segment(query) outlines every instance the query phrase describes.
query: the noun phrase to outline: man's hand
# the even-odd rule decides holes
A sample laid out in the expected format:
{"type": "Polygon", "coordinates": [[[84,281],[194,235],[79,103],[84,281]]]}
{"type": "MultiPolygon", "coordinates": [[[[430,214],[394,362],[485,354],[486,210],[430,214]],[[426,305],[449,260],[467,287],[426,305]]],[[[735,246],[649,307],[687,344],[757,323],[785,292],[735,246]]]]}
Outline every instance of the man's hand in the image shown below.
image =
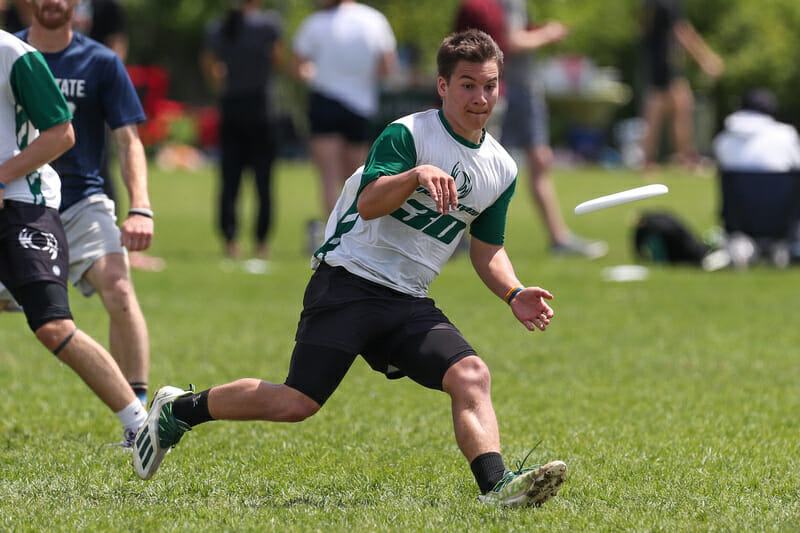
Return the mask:
{"type": "Polygon", "coordinates": [[[422,165],[416,168],[419,185],[423,187],[429,191],[431,198],[435,203],[438,212],[442,214],[447,214],[450,209],[455,209],[458,204],[458,191],[456,187],[454,178],[442,170],[432,165],[422,165]]]}
{"type": "Polygon", "coordinates": [[[545,301],[553,298],[552,294],[546,290],[539,287],[527,287],[518,293],[513,299],[510,304],[512,310],[517,319],[529,330],[533,331],[537,328],[544,331],[554,315],[554,311],[545,301]]]}
{"type": "Polygon", "coordinates": [[[129,251],[140,251],[148,249],[151,244],[154,231],[154,224],[153,219],[143,215],[136,214],[132,214],[121,224],[121,244],[126,247],[129,251]]]}

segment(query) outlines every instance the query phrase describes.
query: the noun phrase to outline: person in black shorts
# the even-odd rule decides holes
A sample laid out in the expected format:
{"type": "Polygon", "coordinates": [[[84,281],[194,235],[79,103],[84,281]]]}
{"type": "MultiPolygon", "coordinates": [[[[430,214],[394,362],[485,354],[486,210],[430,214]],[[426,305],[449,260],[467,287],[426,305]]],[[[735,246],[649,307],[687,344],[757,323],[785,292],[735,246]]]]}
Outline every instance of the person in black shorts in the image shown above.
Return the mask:
{"type": "Polygon", "coordinates": [[[69,308],[67,286],[69,259],[66,235],[58,212],[61,196],[59,176],[45,161],[51,161],[73,146],[75,141],[71,112],[41,54],[33,48],[10,34],[0,30],[0,63],[9,71],[2,73],[2,93],[10,97],[0,99],[0,233],[0,280],[22,307],[29,326],[40,342],[77,373],[106,405],[113,410],[123,425],[123,445],[129,446],[146,413],[113,358],[100,344],[76,327],[69,308]]]}
{"type": "Polygon", "coordinates": [[[644,0],[642,16],[643,36],[643,51],[645,55],[645,87],[644,116],[646,128],[643,144],[645,170],[658,166],[658,151],[662,126],[667,115],[672,114],[672,133],[677,162],[691,169],[695,168],[701,161],[695,146],[693,124],[694,96],[683,70],[681,48],[687,50],[704,72],[713,79],[722,75],[724,67],[722,60],[708,46],[686,17],[680,0],[644,0]]]}
{"type": "Polygon", "coordinates": [[[292,41],[294,75],[310,89],[308,112],[310,135],[309,144],[310,154],[321,179],[324,214],[328,215],[336,203],[343,183],[355,169],[364,163],[371,139],[371,122],[377,114],[379,99],[379,81],[386,78],[394,70],[396,61],[396,43],[393,31],[386,17],[376,9],[354,0],[321,0],[318,9],[302,21],[292,41]]]}
{"type": "Polygon", "coordinates": [[[170,447],[195,425],[218,419],[299,422],[317,413],[336,389],[358,355],[390,379],[407,376],[424,387],[445,392],[450,397],[456,442],[470,465],[484,503],[505,506],[537,506],[556,494],[566,475],[566,464],[557,460],[542,466],[506,470],[500,451],[499,429],[491,400],[489,369],[476,351],[427,294],[429,285],[456,250],[468,226],[470,235],[470,258],[479,277],[495,295],[505,299],[516,319],[530,331],[545,330],[553,316],[548,290],[521,285],[503,246],[507,210],[516,185],[517,166],[502,146],[484,129],[496,102],[503,54],[487,33],[472,30],[447,37],[438,51],[439,75],[437,87],[444,106],[400,118],[387,127],[373,145],[365,164],[348,179],[327,224],[325,243],[314,254],[315,271],[306,289],[288,375],[283,385],[245,378],[197,393],[167,386],[157,390],[148,419],[134,441],[134,470],[141,478],[150,479],[170,447]]]}

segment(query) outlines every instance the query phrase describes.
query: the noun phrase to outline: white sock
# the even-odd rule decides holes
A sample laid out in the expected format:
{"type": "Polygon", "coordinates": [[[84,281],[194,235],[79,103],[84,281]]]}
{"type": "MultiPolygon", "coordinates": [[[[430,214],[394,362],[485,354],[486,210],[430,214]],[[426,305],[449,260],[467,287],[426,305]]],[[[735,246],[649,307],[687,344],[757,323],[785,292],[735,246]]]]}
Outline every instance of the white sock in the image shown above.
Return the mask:
{"type": "Polygon", "coordinates": [[[123,409],[115,413],[125,430],[130,430],[135,434],[146,419],[147,413],[140,400],[136,399],[123,409]]]}

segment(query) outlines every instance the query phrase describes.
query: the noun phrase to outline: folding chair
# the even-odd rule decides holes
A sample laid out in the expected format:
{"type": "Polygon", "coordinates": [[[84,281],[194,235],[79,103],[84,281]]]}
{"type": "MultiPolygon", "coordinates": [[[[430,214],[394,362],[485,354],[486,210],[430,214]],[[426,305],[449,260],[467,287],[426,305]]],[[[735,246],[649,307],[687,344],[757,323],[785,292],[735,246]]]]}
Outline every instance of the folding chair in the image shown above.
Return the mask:
{"type": "Polygon", "coordinates": [[[721,189],[721,218],[727,234],[741,232],[755,239],[787,240],[793,237],[792,233],[800,221],[800,171],[782,172],[758,172],[721,170],[719,175],[721,189]]]}

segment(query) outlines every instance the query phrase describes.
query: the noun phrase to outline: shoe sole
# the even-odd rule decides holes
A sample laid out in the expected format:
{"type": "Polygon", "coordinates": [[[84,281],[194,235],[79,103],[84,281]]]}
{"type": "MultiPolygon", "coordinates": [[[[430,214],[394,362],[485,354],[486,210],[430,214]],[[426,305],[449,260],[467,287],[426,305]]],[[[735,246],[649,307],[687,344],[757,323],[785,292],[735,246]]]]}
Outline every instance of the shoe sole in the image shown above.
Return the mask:
{"type": "Polygon", "coordinates": [[[526,492],[528,500],[527,506],[538,507],[557,494],[566,477],[567,468],[565,463],[561,461],[553,461],[541,467],[532,478],[532,482],[526,492]]]}
{"type": "Polygon", "coordinates": [[[133,462],[134,470],[139,477],[148,481],[155,473],[168,452],[170,448],[161,448],[158,437],[160,412],[163,405],[188,392],[178,388],[167,386],[157,390],[151,402],[147,419],[138,432],[135,439],[133,449],[134,453],[133,462]]]}

